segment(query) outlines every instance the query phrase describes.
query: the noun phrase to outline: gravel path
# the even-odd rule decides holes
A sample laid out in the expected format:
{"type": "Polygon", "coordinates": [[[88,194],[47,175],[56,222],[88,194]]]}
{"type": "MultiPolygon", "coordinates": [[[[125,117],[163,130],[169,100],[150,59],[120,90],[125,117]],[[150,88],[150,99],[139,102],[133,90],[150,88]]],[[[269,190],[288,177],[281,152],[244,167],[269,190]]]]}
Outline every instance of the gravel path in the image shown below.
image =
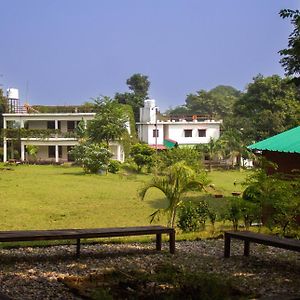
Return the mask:
{"type": "Polygon", "coordinates": [[[162,262],[168,262],[183,266],[189,270],[201,270],[208,273],[217,273],[223,276],[236,278],[242,290],[255,292],[257,298],[268,299],[300,299],[300,257],[298,253],[261,245],[251,245],[251,256],[247,258],[242,256],[243,246],[241,242],[232,240],[232,257],[228,259],[223,259],[223,240],[202,240],[200,241],[185,241],[176,243],[176,255],[171,255],[167,252],[168,248],[167,244],[162,245],[166,251],[156,252],[154,243],[142,244],[138,243],[124,244],[105,244],[83,245],[80,259],[74,258],[75,246],[60,246],[6,249],[0,249],[0,292],[14,299],[81,299],[69,291],[59,280],[64,277],[72,275],[77,276],[90,274],[112,267],[123,269],[138,268],[150,270],[162,262]]]}

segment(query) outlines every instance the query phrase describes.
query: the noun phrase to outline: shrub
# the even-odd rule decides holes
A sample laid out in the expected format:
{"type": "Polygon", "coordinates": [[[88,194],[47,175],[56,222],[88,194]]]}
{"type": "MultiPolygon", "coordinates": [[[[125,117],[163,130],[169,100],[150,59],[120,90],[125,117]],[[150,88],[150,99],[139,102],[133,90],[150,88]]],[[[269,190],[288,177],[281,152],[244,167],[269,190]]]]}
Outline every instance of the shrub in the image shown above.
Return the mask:
{"type": "Polygon", "coordinates": [[[204,228],[206,221],[209,215],[209,209],[208,205],[206,201],[201,200],[197,206],[197,212],[200,224],[202,228],[204,228]]]}
{"type": "Polygon", "coordinates": [[[183,232],[190,232],[197,231],[200,227],[199,221],[198,218],[197,208],[192,202],[188,202],[183,205],[179,211],[179,219],[177,225],[183,232]]]}
{"type": "Polygon", "coordinates": [[[254,171],[252,176],[249,177],[245,183],[247,187],[243,193],[243,197],[249,204],[248,210],[252,216],[253,219],[255,217],[271,230],[276,228],[281,230],[284,235],[289,230],[297,229],[299,225],[297,222],[297,218],[300,214],[300,183],[299,178],[296,177],[287,179],[279,175],[281,174],[268,175],[263,168],[254,171]]]}
{"type": "Polygon", "coordinates": [[[149,170],[153,163],[153,155],[155,152],[155,150],[146,144],[138,143],[131,147],[130,154],[130,155],[135,163],[136,163],[138,172],[141,172],[143,167],[146,166],[149,170]]]}
{"type": "Polygon", "coordinates": [[[208,213],[208,217],[214,229],[214,227],[215,223],[217,219],[217,213],[211,209],[209,209],[208,213]]]}
{"type": "Polygon", "coordinates": [[[242,200],[241,201],[241,217],[243,218],[246,229],[250,229],[249,228],[254,221],[256,221],[260,222],[260,217],[261,213],[260,212],[260,208],[256,203],[252,203],[248,201],[242,200]]]}
{"type": "Polygon", "coordinates": [[[241,210],[242,206],[241,203],[241,199],[237,198],[231,198],[228,205],[227,210],[224,216],[225,219],[231,221],[233,225],[233,229],[236,230],[238,229],[238,223],[242,216],[242,212],[241,210]]]}
{"type": "Polygon", "coordinates": [[[109,160],[112,155],[110,151],[103,144],[99,144],[81,143],[81,144],[74,146],[70,152],[74,157],[76,162],[83,166],[85,172],[92,173],[96,173],[107,170],[109,162],[109,160]]]}
{"type": "Polygon", "coordinates": [[[184,232],[190,232],[197,231],[201,229],[204,229],[206,221],[209,215],[209,213],[208,204],[204,201],[200,201],[198,205],[196,205],[190,201],[190,202],[185,203],[181,208],[179,212],[179,218],[177,226],[184,232]]]}
{"type": "Polygon", "coordinates": [[[136,163],[134,162],[132,158],[128,158],[122,165],[122,169],[128,173],[136,173],[138,172],[136,163]]]}
{"type": "Polygon", "coordinates": [[[120,170],[121,164],[119,161],[115,160],[110,160],[108,167],[108,171],[111,173],[115,174],[120,170]]]}
{"type": "Polygon", "coordinates": [[[162,172],[168,167],[180,161],[184,161],[186,165],[193,169],[196,173],[202,172],[203,168],[201,162],[201,157],[198,151],[194,149],[190,148],[183,148],[175,147],[173,148],[159,153],[157,159],[157,163],[159,167],[160,172],[162,172]]]}

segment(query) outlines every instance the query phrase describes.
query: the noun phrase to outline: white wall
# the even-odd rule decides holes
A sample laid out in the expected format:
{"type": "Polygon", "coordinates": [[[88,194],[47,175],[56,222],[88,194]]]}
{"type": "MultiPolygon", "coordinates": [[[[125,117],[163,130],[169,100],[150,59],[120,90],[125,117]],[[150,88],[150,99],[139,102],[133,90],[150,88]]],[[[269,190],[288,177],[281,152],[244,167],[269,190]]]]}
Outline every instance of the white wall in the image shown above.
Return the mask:
{"type": "Polygon", "coordinates": [[[28,128],[31,129],[47,129],[47,121],[28,121],[28,128]]]}
{"type": "Polygon", "coordinates": [[[214,123],[216,124],[209,124],[205,123],[201,124],[200,122],[198,123],[187,122],[186,124],[174,124],[170,123],[169,128],[169,138],[178,142],[178,144],[191,144],[208,143],[210,139],[210,138],[217,139],[218,139],[220,135],[219,126],[221,125],[214,123]],[[198,134],[198,129],[206,129],[206,137],[199,137],[198,134]],[[192,130],[192,137],[185,137],[184,130],[192,130]]]}
{"type": "MultiPolygon", "coordinates": [[[[172,140],[177,141],[179,145],[182,144],[195,144],[208,143],[211,138],[218,139],[220,135],[220,123],[212,122],[213,123],[203,122],[157,122],[157,128],[159,131],[159,136],[157,139],[157,144],[162,145],[164,141],[164,138],[168,138],[172,140]],[[198,137],[198,129],[206,129],[206,137],[198,137]],[[192,137],[185,137],[184,130],[192,130],[192,137]]],[[[155,128],[155,124],[139,124],[138,127],[139,139],[144,142],[148,143],[150,145],[155,145],[156,141],[155,137],[153,137],[153,131],[155,128]]]]}
{"type": "Polygon", "coordinates": [[[157,128],[154,124],[141,124],[139,125],[138,126],[138,131],[139,139],[144,142],[150,145],[155,145],[156,143],[156,139],[157,138],[153,137],[153,130],[156,129],[158,130],[157,144],[160,145],[158,144],[162,145],[163,143],[164,138],[163,129],[163,124],[157,124],[157,128]]]}

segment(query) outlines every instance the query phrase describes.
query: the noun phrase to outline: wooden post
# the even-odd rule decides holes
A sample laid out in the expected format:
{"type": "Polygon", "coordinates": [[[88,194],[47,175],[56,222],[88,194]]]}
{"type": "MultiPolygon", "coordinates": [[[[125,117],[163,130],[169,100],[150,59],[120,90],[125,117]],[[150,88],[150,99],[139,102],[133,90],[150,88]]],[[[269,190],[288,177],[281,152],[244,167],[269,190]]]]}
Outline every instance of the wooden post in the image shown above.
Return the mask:
{"type": "Polygon", "coordinates": [[[160,233],[156,234],[156,250],[159,251],[161,250],[162,246],[162,235],[163,234],[160,233]]]}
{"type": "Polygon", "coordinates": [[[244,256],[249,256],[250,252],[250,242],[248,240],[244,240],[244,256]]]}
{"type": "Polygon", "coordinates": [[[173,228],[172,232],[169,233],[169,244],[170,252],[171,254],[175,254],[175,231],[173,228]]]}
{"type": "Polygon", "coordinates": [[[80,239],[77,239],[76,248],[76,256],[79,257],[80,255],[80,239]]]}
{"type": "Polygon", "coordinates": [[[224,241],[224,256],[225,258],[229,258],[230,256],[230,251],[231,241],[231,237],[226,233],[225,232],[224,241]]]}

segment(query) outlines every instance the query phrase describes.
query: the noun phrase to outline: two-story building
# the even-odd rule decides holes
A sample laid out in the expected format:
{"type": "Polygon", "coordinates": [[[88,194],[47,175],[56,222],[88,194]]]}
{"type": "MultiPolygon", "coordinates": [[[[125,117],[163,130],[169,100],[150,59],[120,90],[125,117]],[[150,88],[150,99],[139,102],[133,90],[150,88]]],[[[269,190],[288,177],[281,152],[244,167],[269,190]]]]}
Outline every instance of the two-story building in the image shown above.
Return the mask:
{"type": "MultiPolygon", "coordinates": [[[[54,162],[63,162],[72,161],[72,158],[69,152],[73,146],[77,145],[79,141],[75,131],[80,121],[86,126],[87,122],[95,117],[95,113],[30,113],[24,112],[22,113],[9,113],[3,114],[3,125],[4,129],[15,128],[22,130],[24,128],[28,129],[28,136],[18,138],[18,142],[20,143],[20,155],[21,161],[25,161],[30,160],[30,157],[26,150],[27,145],[33,145],[37,147],[37,153],[36,157],[37,161],[54,162]]],[[[122,145],[117,142],[112,142],[110,145],[110,149],[113,154],[113,158],[122,162],[124,161],[124,153],[122,145]]],[[[4,136],[3,147],[3,161],[6,162],[9,157],[9,149],[11,148],[11,144],[16,142],[11,138],[4,136]]]]}
{"type": "Polygon", "coordinates": [[[137,125],[138,129],[138,135],[140,140],[148,144],[153,148],[162,149],[170,148],[176,144],[179,146],[193,146],[199,144],[204,144],[209,142],[211,138],[216,139],[220,138],[220,126],[222,121],[216,121],[207,116],[198,116],[196,115],[192,116],[178,117],[172,116],[161,121],[158,116],[158,109],[155,105],[155,100],[145,100],[144,107],[140,109],[140,121],[137,125]]]}

